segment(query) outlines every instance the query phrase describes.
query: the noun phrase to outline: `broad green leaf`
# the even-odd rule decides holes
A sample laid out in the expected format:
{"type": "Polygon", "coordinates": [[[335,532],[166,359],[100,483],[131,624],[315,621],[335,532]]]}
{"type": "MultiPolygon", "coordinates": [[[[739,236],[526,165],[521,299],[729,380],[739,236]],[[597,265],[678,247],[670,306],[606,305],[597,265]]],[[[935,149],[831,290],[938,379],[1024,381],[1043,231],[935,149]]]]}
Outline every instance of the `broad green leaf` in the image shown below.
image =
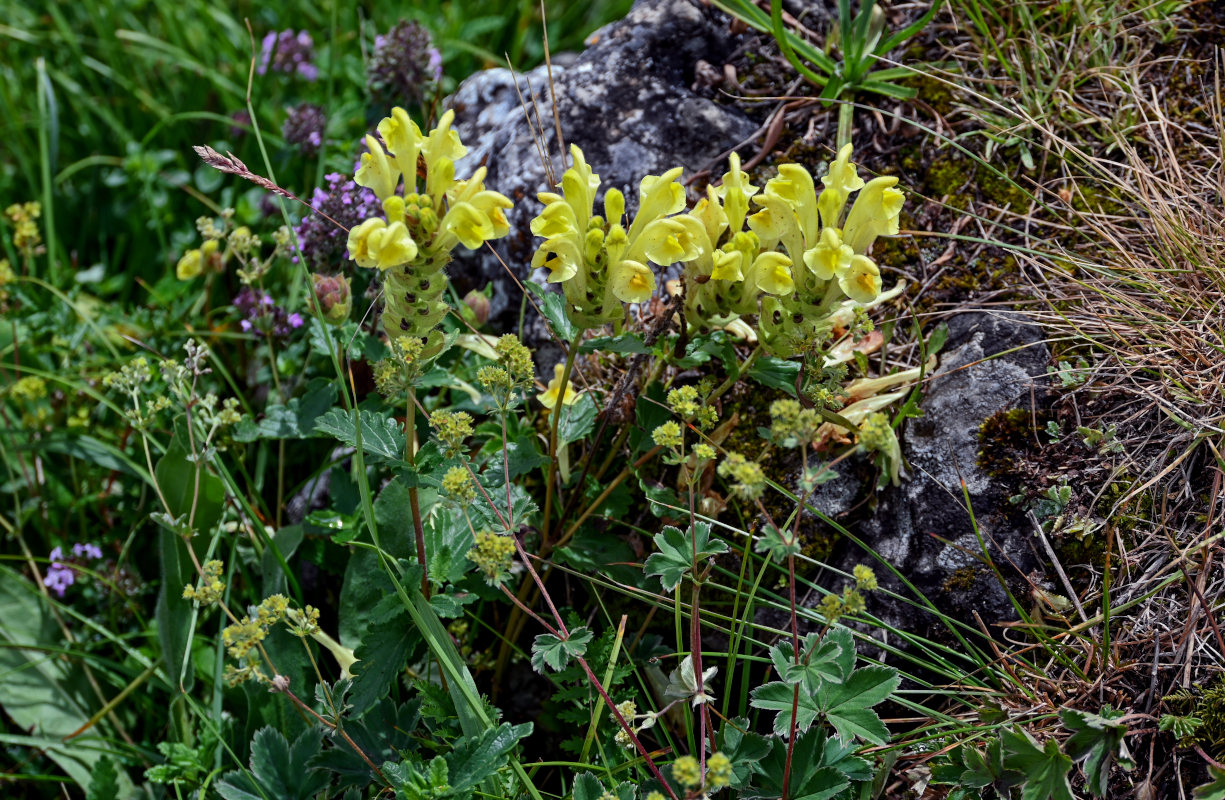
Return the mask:
{"type": "Polygon", "coordinates": [[[753,765],[762,760],[770,751],[770,742],[766,737],[750,731],[748,720],[742,716],[730,720],[720,728],[722,738],[719,750],[727,755],[733,766],[732,788],[742,787],[748,780],[752,772],[753,765]]]}
{"type": "Polygon", "coordinates": [[[770,656],[776,670],[784,682],[791,684],[803,682],[808,693],[816,692],[823,683],[841,683],[845,674],[840,658],[844,646],[837,638],[828,636],[819,640],[817,633],[810,633],[803,640],[800,657],[797,662],[790,640],[770,648],[770,656]]]}
{"type": "Polygon", "coordinates": [[[518,741],[531,733],[532,723],[513,725],[503,722],[498,728],[484,731],[479,737],[463,737],[446,758],[449,767],[452,792],[459,793],[479,784],[506,764],[510,753],[518,741]]]}
{"type": "MultiPolygon", "coordinates": [[[[399,422],[390,417],[370,411],[362,410],[360,414],[361,422],[362,447],[364,452],[390,460],[399,460],[404,450],[405,433],[399,422]]],[[[356,427],[350,413],[337,406],[316,419],[314,429],[318,432],[332,436],[348,446],[357,447],[357,436],[356,427]]]]}
{"type": "Polygon", "coordinates": [[[1041,749],[1036,741],[1022,728],[1006,729],[1001,735],[1004,752],[1003,762],[1005,769],[1017,772],[1024,777],[1021,796],[1023,800],[1074,800],[1067,776],[1072,767],[1072,759],[1062,753],[1057,740],[1049,738],[1041,749]]]}
{"type": "Polygon", "coordinates": [[[602,352],[625,354],[649,354],[652,350],[645,343],[641,335],[635,333],[627,332],[614,336],[596,337],[583,342],[579,351],[583,353],[602,352]]]}
{"type": "Polygon", "coordinates": [[[771,357],[761,357],[756,360],[748,371],[747,376],[763,386],[781,390],[793,396],[796,396],[796,380],[800,373],[801,365],[797,362],[771,357]]]}
{"type": "Polygon", "coordinates": [[[579,401],[570,406],[563,405],[558,427],[558,439],[561,444],[580,441],[592,432],[598,411],[594,400],[589,393],[581,395],[579,401]]]}
{"type": "Polygon", "coordinates": [[[162,649],[162,655],[166,663],[169,680],[177,688],[181,679],[184,692],[190,690],[194,684],[195,673],[190,664],[186,664],[194,617],[193,602],[182,597],[184,586],[196,583],[198,577],[195,573],[182,538],[168,530],[159,527],[155,533],[160,565],[161,583],[155,608],[155,619],[158,630],[158,643],[162,649]]]}
{"type": "Polygon", "coordinates": [[[596,776],[589,772],[584,772],[576,777],[573,785],[572,796],[572,800],[600,800],[604,792],[604,787],[596,776]]]}
{"type": "MultiPolygon", "coordinates": [[[[413,736],[420,721],[420,700],[414,700],[398,706],[391,698],[385,697],[358,720],[346,719],[345,732],[373,763],[380,764],[401,757],[400,754],[415,749],[413,736]]],[[[368,764],[349,745],[326,748],[310,761],[310,765],[326,769],[337,775],[340,788],[367,785],[377,778],[368,764]]]]}
{"type": "Polygon", "coordinates": [[[351,669],[354,676],[350,698],[350,702],[356,715],[361,715],[386,696],[392,683],[404,668],[410,656],[421,643],[421,635],[409,621],[406,613],[399,613],[387,621],[372,626],[362,638],[361,644],[354,650],[358,660],[351,669]]]}
{"type": "Polygon", "coordinates": [[[773,724],[773,730],[776,735],[789,738],[791,732],[792,718],[796,718],[796,729],[801,733],[809,729],[820,711],[813,696],[800,687],[780,681],[776,681],[754,688],[751,693],[750,706],[764,710],[777,712],[773,724]]]}
{"type": "Polygon", "coordinates": [[[225,774],[215,785],[218,793],[226,800],[254,800],[270,797],[280,800],[309,800],[329,784],[330,777],[325,771],[308,768],[308,764],[320,750],[321,740],[318,730],[309,729],[301,734],[291,746],[283,735],[274,728],[264,727],[257,732],[252,741],[249,772],[232,771],[225,774]]]}
{"type": "MultiPolygon", "coordinates": [[[[850,782],[838,769],[820,763],[826,738],[825,731],[817,727],[798,737],[794,748],[788,797],[798,800],[827,800],[838,795],[848,788],[850,782]]],[[[753,764],[757,777],[741,796],[748,798],[777,798],[781,796],[786,766],[787,743],[780,738],[771,741],[770,753],[753,764]]]]}
{"type": "Polygon", "coordinates": [[[1075,761],[1085,760],[1083,767],[1089,790],[1097,796],[1104,796],[1107,792],[1111,763],[1118,763],[1122,769],[1131,770],[1135,767],[1125,742],[1127,725],[1113,721],[1122,716],[1124,712],[1108,707],[1103,708],[1100,715],[1069,709],[1061,710],[1060,716],[1065,728],[1074,733],[1064,744],[1064,752],[1075,761]]]}
{"type": "Polygon", "coordinates": [[[708,522],[697,521],[686,533],[673,526],[666,527],[653,538],[658,551],[645,561],[644,569],[646,576],[658,576],[665,591],[674,591],[686,573],[706,559],[727,552],[728,548],[724,541],[711,538],[711,527],[708,522]]]}
{"type": "Polygon", "coordinates": [[[1210,782],[1195,788],[1193,792],[1194,800],[1225,800],[1225,770],[1210,765],[1208,769],[1210,782]]]}
{"type": "Polygon", "coordinates": [[[565,343],[574,340],[580,329],[571,323],[566,311],[566,301],[563,293],[550,291],[531,281],[526,281],[522,284],[536,296],[541,314],[545,317],[554,334],[565,343]]]}
{"type": "Polygon", "coordinates": [[[546,667],[554,671],[564,668],[572,658],[581,656],[585,653],[587,645],[592,638],[592,632],[585,627],[571,628],[569,637],[565,640],[548,633],[539,635],[533,641],[531,663],[536,672],[544,673],[546,667]]]}
{"type": "Polygon", "coordinates": [[[829,684],[822,686],[817,695],[819,707],[823,716],[843,738],[848,739],[852,736],[857,736],[873,744],[884,745],[888,742],[889,733],[877,714],[871,708],[884,700],[897,689],[900,681],[897,671],[890,667],[875,666],[856,669],[842,684],[829,684]]]}

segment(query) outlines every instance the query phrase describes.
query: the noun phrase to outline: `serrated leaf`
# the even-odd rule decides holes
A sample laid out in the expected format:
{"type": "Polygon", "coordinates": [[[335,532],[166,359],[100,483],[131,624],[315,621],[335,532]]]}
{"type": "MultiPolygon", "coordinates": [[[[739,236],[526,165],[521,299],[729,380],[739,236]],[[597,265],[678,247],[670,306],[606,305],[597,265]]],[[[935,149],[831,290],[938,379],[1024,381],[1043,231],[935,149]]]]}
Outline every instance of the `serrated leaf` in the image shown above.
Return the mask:
{"type": "Polygon", "coordinates": [[[843,645],[839,638],[828,636],[819,639],[816,633],[810,633],[803,640],[800,657],[797,664],[791,642],[784,642],[770,648],[770,656],[776,670],[784,682],[791,684],[804,682],[806,692],[816,692],[823,683],[841,683],[845,674],[842,657],[843,645]]]}
{"type": "Polygon", "coordinates": [[[225,774],[215,785],[218,793],[226,800],[251,800],[268,796],[283,800],[310,800],[329,783],[330,778],[326,772],[310,768],[308,764],[319,751],[321,742],[319,731],[312,729],[303,732],[291,746],[283,735],[274,728],[265,727],[257,731],[251,743],[250,773],[234,771],[225,774]]]}
{"type": "MultiPolygon", "coordinates": [[[[798,800],[827,800],[840,794],[850,785],[849,780],[835,767],[823,765],[815,755],[824,751],[826,736],[822,728],[814,728],[804,735],[798,737],[793,751],[800,756],[792,759],[789,797],[798,800]]],[[[746,798],[776,798],[781,797],[787,759],[787,743],[780,739],[772,740],[769,753],[753,765],[759,778],[741,795],[746,798]]]]}
{"type": "Polygon", "coordinates": [[[114,762],[109,756],[102,756],[93,768],[87,794],[85,800],[113,800],[121,795],[118,780],[118,771],[114,762]]]}
{"type": "Polygon", "coordinates": [[[1074,800],[1067,776],[1072,767],[1072,759],[1062,753],[1056,740],[1049,738],[1041,749],[1031,735],[1022,729],[1014,728],[1002,732],[1001,736],[1004,752],[1003,761],[1005,769],[1016,772],[1025,777],[1022,786],[1022,800],[1074,800]]]}
{"type": "Polygon", "coordinates": [[[763,736],[750,731],[748,720],[742,717],[730,719],[722,728],[722,741],[719,749],[726,755],[733,765],[733,776],[730,785],[734,788],[740,788],[747,782],[752,772],[753,765],[762,760],[770,751],[770,741],[763,736]]]}
{"type": "Polygon", "coordinates": [[[543,634],[536,636],[532,647],[531,664],[537,672],[544,673],[546,667],[554,671],[562,670],[572,658],[581,656],[585,653],[587,645],[592,640],[592,632],[585,627],[571,628],[568,639],[562,639],[552,634],[543,634]]]}
{"type": "MultiPolygon", "coordinates": [[[[390,417],[370,411],[362,410],[360,414],[361,424],[362,448],[364,452],[390,460],[398,460],[402,454],[405,442],[405,433],[399,422],[390,417]]],[[[351,414],[338,406],[315,419],[315,431],[332,436],[348,446],[356,448],[357,444],[357,431],[351,414]]]]}
{"type": "Polygon", "coordinates": [[[884,746],[888,741],[889,733],[877,714],[871,708],[884,700],[897,689],[900,681],[897,671],[890,667],[875,666],[856,669],[842,684],[830,684],[823,686],[817,696],[820,710],[823,716],[843,738],[848,739],[852,736],[857,736],[871,743],[884,746]]]}
{"type": "MultiPolygon", "coordinates": [[[[373,763],[380,764],[400,757],[405,752],[414,749],[414,734],[420,721],[420,701],[415,699],[399,706],[389,697],[385,697],[360,719],[346,719],[344,731],[373,763]]],[[[374,771],[349,745],[325,749],[311,760],[310,765],[326,769],[337,775],[340,788],[351,786],[365,786],[376,779],[374,771]]]]}
{"type": "Polygon", "coordinates": [[[813,696],[796,685],[776,681],[754,688],[751,693],[750,706],[764,710],[777,712],[773,724],[773,730],[776,735],[786,738],[790,736],[793,716],[795,718],[797,731],[803,732],[808,730],[817,717],[820,711],[813,696]]]}
{"type": "Polygon", "coordinates": [[[1072,709],[1061,710],[1060,716],[1065,728],[1074,733],[1064,744],[1064,752],[1075,761],[1084,760],[1083,768],[1089,790],[1096,796],[1104,796],[1107,792],[1111,763],[1118,763],[1121,768],[1128,770],[1135,768],[1125,741],[1127,725],[1113,721],[1123,716],[1122,712],[1106,706],[1099,715],[1072,709]]]}
{"type": "Polygon", "coordinates": [[[686,573],[706,559],[728,551],[727,544],[721,540],[711,538],[711,527],[709,523],[698,521],[686,533],[673,526],[666,527],[653,538],[658,551],[646,560],[644,568],[646,576],[658,576],[665,591],[674,591],[686,573]]]}
{"type": "Polygon", "coordinates": [[[531,281],[525,281],[523,285],[537,297],[539,310],[548,322],[554,334],[564,342],[571,342],[580,330],[570,322],[566,309],[567,303],[564,296],[561,292],[550,291],[531,281]]]}
{"type": "Polygon", "coordinates": [[[478,785],[506,764],[510,753],[519,740],[529,735],[533,727],[531,723],[514,725],[503,723],[497,728],[484,731],[479,738],[467,737],[460,740],[446,759],[450,775],[452,793],[458,794],[478,785]]]}
{"type": "Polygon", "coordinates": [[[367,630],[355,652],[358,661],[352,666],[353,680],[350,698],[354,714],[360,716],[386,696],[389,688],[396,677],[404,668],[410,656],[422,640],[420,633],[409,621],[407,613],[402,611],[386,621],[372,626],[367,630]]]}
{"type": "Polygon", "coordinates": [[[594,400],[589,393],[583,393],[575,404],[568,406],[563,405],[558,427],[558,441],[563,444],[580,441],[592,432],[594,427],[598,411],[594,400]]]}
{"type": "Polygon", "coordinates": [[[652,350],[645,343],[641,335],[635,333],[627,332],[614,336],[596,337],[583,342],[580,347],[580,353],[602,352],[624,354],[649,354],[652,350]]]}
{"type": "Polygon", "coordinates": [[[599,800],[604,792],[604,787],[597,777],[589,771],[576,776],[573,786],[572,795],[572,800],[599,800]]]}

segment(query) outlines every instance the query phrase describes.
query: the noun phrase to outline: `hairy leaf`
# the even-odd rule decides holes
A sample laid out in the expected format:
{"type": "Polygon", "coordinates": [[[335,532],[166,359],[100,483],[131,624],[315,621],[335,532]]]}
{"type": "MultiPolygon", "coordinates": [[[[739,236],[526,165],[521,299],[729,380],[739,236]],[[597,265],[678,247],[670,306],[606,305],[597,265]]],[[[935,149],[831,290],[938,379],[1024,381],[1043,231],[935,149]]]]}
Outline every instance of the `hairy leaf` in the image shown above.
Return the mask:
{"type": "Polygon", "coordinates": [[[1089,790],[1097,796],[1104,796],[1107,790],[1111,763],[1117,763],[1125,770],[1133,769],[1134,765],[1124,739],[1128,730],[1125,724],[1115,722],[1124,712],[1108,707],[1103,708],[1100,715],[1069,709],[1062,710],[1059,715],[1065,727],[1074,733],[1064,744],[1064,752],[1075,761],[1084,760],[1083,766],[1089,790]]]}
{"type": "Polygon", "coordinates": [[[872,707],[881,702],[896,690],[900,682],[897,671],[889,667],[866,667],[854,671],[843,683],[823,685],[817,695],[820,709],[823,715],[841,736],[847,739],[854,735],[874,744],[885,745],[890,734],[872,707]]]}
{"type": "Polygon", "coordinates": [[[1015,728],[1004,731],[1001,735],[1004,751],[1003,763],[1006,770],[1015,771],[1024,777],[1022,788],[1022,800],[1074,800],[1067,776],[1072,767],[1072,759],[1062,753],[1056,740],[1049,738],[1041,749],[1035,740],[1023,729],[1015,728]]]}
{"type": "Polygon", "coordinates": [[[648,558],[645,563],[645,575],[659,577],[664,590],[673,592],[680,583],[686,572],[690,571],[695,564],[728,550],[727,544],[720,539],[711,539],[711,525],[705,522],[695,522],[689,530],[684,532],[673,526],[667,526],[653,538],[659,551],[648,558]]]}
{"type": "Polygon", "coordinates": [[[584,627],[570,628],[570,636],[565,640],[551,634],[542,634],[535,637],[532,648],[531,664],[537,672],[544,673],[546,668],[556,671],[565,667],[572,658],[581,656],[585,653],[587,645],[592,638],[592,632],[584,627]]]}

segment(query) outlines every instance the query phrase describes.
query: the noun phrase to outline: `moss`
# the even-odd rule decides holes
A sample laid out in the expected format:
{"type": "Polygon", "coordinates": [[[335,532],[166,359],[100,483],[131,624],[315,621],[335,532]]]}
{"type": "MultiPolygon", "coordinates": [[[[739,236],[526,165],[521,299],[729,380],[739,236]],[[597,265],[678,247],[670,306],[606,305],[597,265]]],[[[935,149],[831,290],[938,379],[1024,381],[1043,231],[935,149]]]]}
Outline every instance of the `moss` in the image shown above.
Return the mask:
{"type": "Polygon", "coordinates": [[[1171,695],[1164,697],[1163,701],[1170,712],[1179,716],[1198,718],[1203,722],[1189,738],[1180,744],[1186,745],[1197,744],[1204,748],[1209,754],[1219,758],[1225,751],[1225,675],[1218,675],[1213,683],[1205,688],[1197,686],[1189,689],[1180,689],[1171,695]]]}
{"type": "Polygon", "coordinates": [[[942,589],[947,593],[967,591],[973,588],[980,572],[984,568],[972,566],[965,566],[954,571],[942,584],[942,589]]]}
{"type": "MultiPolygon", "coordinates": [[[[953,88],[944,82],[926,74],[917,74],[898,81],[899,85],[916,90],[918,99],[930,106],[932,110],[942,117],[947,116],[955,110],[955,93],[953,88]]],[[[917,45],[919,54],[923,53],[926,48],[922,45],[917,45]]],[[[916,60],[923,60],[921,54],[916,60]]]]}
{"type": "Polygon", "coordinates": [[[1015,474],[1020,461],[1028,451],[1034,435],[1033,418],[1030,411],[1024,408],[1014,408],[998,412],[987,418],[980,427],[978,434],[980,449],[977,455],[977,465],[991,477],[1005,477],[1015,474]]]}

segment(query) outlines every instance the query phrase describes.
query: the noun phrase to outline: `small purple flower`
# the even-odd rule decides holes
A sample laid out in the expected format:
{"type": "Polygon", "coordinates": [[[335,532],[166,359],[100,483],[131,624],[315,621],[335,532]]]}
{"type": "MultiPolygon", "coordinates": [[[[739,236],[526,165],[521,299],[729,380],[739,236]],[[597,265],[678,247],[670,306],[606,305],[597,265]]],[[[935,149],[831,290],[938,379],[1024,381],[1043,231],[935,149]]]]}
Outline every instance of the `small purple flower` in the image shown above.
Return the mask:
{"type": "Polygon", "coordinates": [[[244,332],[253,333],[267,337],[283,338],[304,324],[304,320],[298,312],[290,314],[276,304],[268,293],[246,286],[233,300],[233,304],[240,314],[239,326],[244,332]]]}
{"type": "Polygon", "coordinates": [[[44,585],[56,593],[57,597],[63,597],[67,588],[75,583],[75,573],[69,568],[62,568],[53,564],[45,576],[43,581],[44,585]]]}
{"type": "Polygon", "coordinates": [[[73,562],[80,563],[87,558],[95,560],[102,558],[102,551],[95,543],[75,543],[72,547],[72,558],[65,558],[62,547],[57,546],[51,550],[49,554],[50,566],[43,580],[44,585],[56,593],[57,597],[63,597],[67,588],[75,583],[76,574],[73,568],[73,562]]]}
{"type": "Polygon", "coordinates": [[[323,136],[326,126],[326,116],[322,107],[311,103],[302,103],[288,109],[288,114],[282,129],[282,133],[287,143],[296,146],[303,155],[310,156],[317,154],[323,143],[323,136]]]}
{"type": "Polygon", "coordinates": [[[295,32],[291,28],[278,33],[270,32],[262,40],[260,63],[257,70],[262,75],[270,69],[286,73],[294,73],[311,82],[318,77],[318,70],[314,63],[313,39],[306,30],[295,32]]]}
{"type": "Polygon", "coordinates": [[[357,186],[351,178],[337,173],[325,175],[326,185],[312,192],[311,206],[321,213],[307,215],[295,230],[302,256],[311,272],[334,273],[344,268],[347,257],[347,232],[330,220],[346,228],[353,228],[371,216],[382,212],[377,198],[370,189],[357,186]]]}
{"type": "Polygon", "coordinates": [[[367,69],[367,85],[377,105],[422,105],[424,100],[433,94],[442,76],[442,55],[432,44],[429,32],[417,22],[402,20],[384,35],[376,37],[375,44],[367,69]]]}
{"type": "Polygon", "coordinates": [[[288,322],[291,328],[297,329],[304,324],[304,320],[300,313],[296,312],[291,312],[288,317],[288,322]]]}
{"type": "Polygon", "coordinates": [[[74,556],[80,557],[87,556],[92,559],[101,559],[103,554],[101,550],[96,544],[90,543],[75,543],[72,548],[74,556]]]}

